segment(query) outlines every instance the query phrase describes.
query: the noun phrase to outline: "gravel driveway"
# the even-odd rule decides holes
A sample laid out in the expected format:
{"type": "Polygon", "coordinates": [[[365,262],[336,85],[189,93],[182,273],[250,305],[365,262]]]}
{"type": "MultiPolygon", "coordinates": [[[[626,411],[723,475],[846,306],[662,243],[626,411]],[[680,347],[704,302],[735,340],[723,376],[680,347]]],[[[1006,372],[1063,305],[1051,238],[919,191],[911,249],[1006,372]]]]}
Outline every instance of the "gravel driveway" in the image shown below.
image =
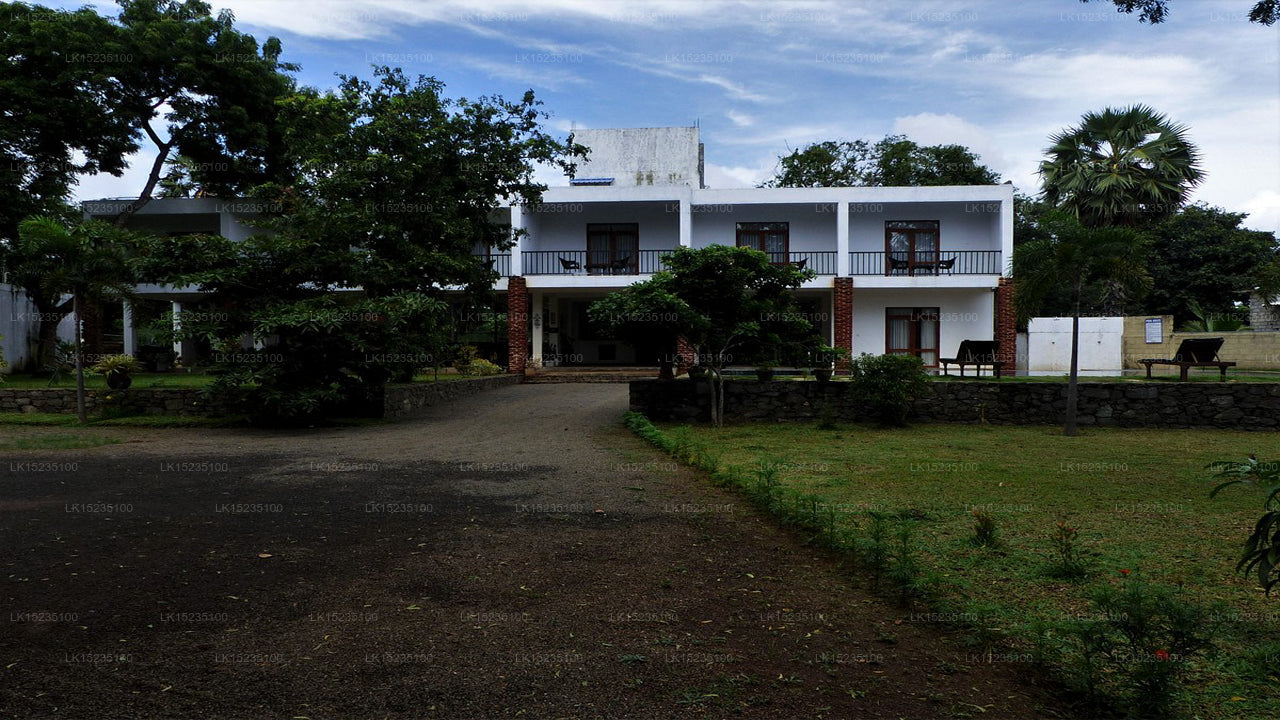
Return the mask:
{"type": "MultiPolygon", "coordinates": [[[[625,384],[509,386],[440,406],[413,420],[360,427],[303,431],[87,429],[129,442],[86,450],[8,452],[0,463],[0,541],[5,615],[0,627],[0,715],[20,717],[495,717],[1024,718],[1048,716],[1052,701],[1015,678],[1016,663],[989,662],[930,622],[865,593],[825,558],[750,509],[741,498],[670,462],[621,428],[625,384]]],[[[48,430],[5,427],[1,432],[37,435],[48,430]]]]}

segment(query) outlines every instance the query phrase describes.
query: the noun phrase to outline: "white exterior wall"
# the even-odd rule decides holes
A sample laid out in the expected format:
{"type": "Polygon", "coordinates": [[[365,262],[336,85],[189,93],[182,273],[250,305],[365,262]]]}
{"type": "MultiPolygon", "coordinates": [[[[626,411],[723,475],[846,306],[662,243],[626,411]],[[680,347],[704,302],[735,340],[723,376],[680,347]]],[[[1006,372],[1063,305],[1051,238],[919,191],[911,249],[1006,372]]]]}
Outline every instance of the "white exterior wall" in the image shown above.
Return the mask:
{"type": "Polygon", "coordinates": [[[525,251],[586,251],[587,225],[598,223],[638,223],[640,250],[674,249],[679,243],[679,203],[641,202],[587,203],[581,202],[543,203],[539,212],[533,212],[536,208],[526,208],[523,217],[529,237],[525,238],[521,249],[525,251]]]}
{"type": "Polygon", "coordinates": [[[885,248],[885,223],[889,221],[939,221],[939,244],[942,252],[962,250],[1001,250],[1001,202],[972,202],[918,203],[850,203],[850,252],[883,252],[885,248]]]}
{"type": "Polygon", "coordinates": [[[828,204],[796,204],[695,205],[692,213],[693,233],[692,237],[693,247],[701,248],[716,244],[732,246],[736,244],[736,222],[788,222],[790,252],[836,251],[836,213],[828,204]]]}
{"type": "Polygon", "coordinates": [[[853,296],[853,353],[883,354],[885,350],[886,332],[886,307],[938,307],[940,315],[939,333],[940,357],[953,357],[962,340],[993,340],[994,314],[994,293],[987,289],[878,290],[855,290],[853,296]]]}
{"type": "Polygon", "coordinates": [[[34,320],[36,310],[24,292],[10,285],[0,283],[0,337],[0,349],[8,366],[0,372],[11,373],[26,363],[36,341],[37,324],[34,320]]]}
{"type": "MultiPolygon", "coordinates": [[[[1122,341],[1124,322],[1122,317],[1080,318],[1079,349],[1079,374],[1083,376],[1121,375],[1123,367],[1122,354],[1122,341]]],[[[1028,328],[1027,366],[1029,375],[1064,375],[1069,374],[1072,318],[1032,318],[1028,328]]]]}

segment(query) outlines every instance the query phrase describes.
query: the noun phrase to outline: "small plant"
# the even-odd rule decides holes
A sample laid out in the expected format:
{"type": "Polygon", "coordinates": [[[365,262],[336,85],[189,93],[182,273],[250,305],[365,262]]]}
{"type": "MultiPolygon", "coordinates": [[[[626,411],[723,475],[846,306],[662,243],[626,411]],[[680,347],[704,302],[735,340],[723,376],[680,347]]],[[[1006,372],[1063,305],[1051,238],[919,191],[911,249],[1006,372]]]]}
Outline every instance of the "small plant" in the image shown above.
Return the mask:
{"type": "Polygon", "coordinates": [[[61,380],[64,374],[73,372],[75,368],[75,362],[77,351],[74,343],[66,341],[57,341],[51,362],[45,365],[43,369],[50,374],[49,386],[53,386],[61,380]]]}
{"type": "Polygon", "coordinates": [[[774,376],[774,368],[770,365],[761,365],[756,367],[755,371],[758,381],[765,382],[772,380],[774,376]]]}
{"type": "Polygon", "coordinates": [[[870,515],[870,524],[865,537],[861,539],[859,550],[860,559],[865,567],[871,571],[875,585],[879,586],[880,579],[888,565],[891,554],[888,538],[888,524],[884,514],[873,511],[870,515]]]}
{"type": "Polygon", "coordinates": [[[141,370],[141,365],[133,356],[126,354],[119,354],[104,357],[90,369],[94,372],[104,375],[108,386],[112,389],[117,390],[127,389],[132,384],[132,374],[141,370]]]}
{"type": "Polygon", "coordinates": [[[1237,565],[1237,571],[1243,571],[1245,575],[1255,574],[1268,595],[1276,584],[1280,582],[1280,574],[1277,570],[1280,565],[1280,462],[1259,462],[1256,456],[1252,455],[1244,462],[1225,462],[1213,463],[1206,467],[1220,469],[1213,477],[1226,480],[1211,490],[1210,498],[1227,487],[1238,484],[1249,485],[1265,489],[1266,497],[1263,504],[1266,511],[1256,523],[1252,533],[1245,543],[1245,548],[1237,565]]]}
{"type": "Polygon", "coordinates": [[[996,520],[989,512],[976,508],[971,512],[974,520],[973,535],[970,540],[971,544],[979,547],[994,548],[1000,545],[999,533],[996,520]]]}
{"type": "Polygon", "coordinates": [[[526,370],[536,372],[544,367],[541,358],[530,356],[526,358],[525,367],[526,370]]]}
{"type": "MultiPolygon", "coordinates": [[[[0,346],[0,371],[2,371],[8,367],[7,361],[5,360],[2,346],[0,346]]],[[[0,383],[3,383],[4,381],[3,373],[0,373],[0,383]]],[[[0,340],[4,339],[4,335],[0,335],[0,340]]]]}
{"type": "Polygon", "coordinates": [[[1052,555],[1048,573],[1053,577],[1064,580],[1079,580],[1088,574],[1088,562],[1081,554],[1079,547],[1079,532],[1077,528],[1068,523],[1064,518],[1056,522],[1054,533],[1052,537],[1052,555]]]}

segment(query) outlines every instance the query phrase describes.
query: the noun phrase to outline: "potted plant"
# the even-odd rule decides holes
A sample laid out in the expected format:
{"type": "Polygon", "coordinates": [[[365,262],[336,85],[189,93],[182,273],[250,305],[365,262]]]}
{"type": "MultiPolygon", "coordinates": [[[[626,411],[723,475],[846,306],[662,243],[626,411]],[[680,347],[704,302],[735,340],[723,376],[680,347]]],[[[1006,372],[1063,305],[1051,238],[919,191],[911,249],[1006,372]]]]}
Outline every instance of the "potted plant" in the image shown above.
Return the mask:
{"type": "Polygon", "coordinates": [[[93,366],[92,371],[104,375],[109,388],[116,390],[123,390],[129,388],[132,382],[132,374],[142,368],[135,358],[127,354],[104,356],[98,363],[93,366]]]}
{"type": "Polygon", "coordinates": [[[693,365],[688,368],[687,373],[690,380],[701,380],[707,376],[707,370],[705,366],[699,365],[693,365]]]}
{"type": "Polygon", "coordinates": [[[774,368],[769,365],[760,365],[755,370],[757,378],[760,382],[767,382],[772,380],[774,375],[774,368]]]}
{"type": "Polygon", "coordinates": [[[529,376],[538,374],[539,370],[542,368],[543,364],[541,359],[530,356],[526,358],[525,369],[525,374],[529,376]]]}
{"type": "Polygon", "coordinates": [[[820,345],[813,357],[813,364],[812,368],[815,379],[821,382],[829,382],[834,372],[834,365],[849,354],[844,349],[825,345],[820,345]]]}

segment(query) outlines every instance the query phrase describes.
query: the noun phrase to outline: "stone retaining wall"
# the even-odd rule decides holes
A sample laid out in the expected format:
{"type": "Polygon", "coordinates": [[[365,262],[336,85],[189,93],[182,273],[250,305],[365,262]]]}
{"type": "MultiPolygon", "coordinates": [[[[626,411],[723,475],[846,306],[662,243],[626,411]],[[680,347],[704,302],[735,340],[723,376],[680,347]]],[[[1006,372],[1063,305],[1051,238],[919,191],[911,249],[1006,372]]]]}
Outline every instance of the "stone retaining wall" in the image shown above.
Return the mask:
{"type": "MultiPolygon", "coordinates": [[[[96,389],[87,391],[85,401],[88,414],[97,414],[102,411],[104,404],[119,409],[122,414],[171,415],[193,415],[216,414],[219,408],[209,406],[202,397],[201,388],[147,388],[122,391],[96,389]]],[[[0,412],[76,413],[76,391],[72,388],[20,389],[0,387],[0,412]]]]}
{"type": "MultiPolygon", "coordinates": [[[[352,404],[352,414],[364,417],[397,417],[410,415],[422,409],[452,398],[473,394],[497,387],[522,382],[523,376],[499,375],[488,377],[406,385],[392,385],[385,388],[381,396],[370,401],[352,404]]],[[[86,392],[86,408],[89,414],[100,414],[105,403],[127,415],[218,415],[222,407],[206,403],[199,388],[139,388],[122,391],[96,389],[86,392]]],[[[74,388],[22,389],[0,387],[0,413],[17,412],[76,413],[76,396],[74,388]]]]}
{"type": "MultiPolygon", "coordinates": [[[[1280,430],[1280,383],[1185,383],[1153,381],[1149,382],[1080,382],[1079,389],[1078,421],[1082,425],[1269,430],[1280,430]]],[[[987,422],[997,424],[1060,424],[1063,419],[1067,383],[1019,382],[931,382],[924,396],[915,400],[911,420],[917,422],[987,422]]],[[[765,382],[733,380],[726,382],[725,413],[726,421],[815,421],[827,413],[843,421],[869,421],[863,409],[850,396],[850,382],[775,381],[765,382]]],[[[630,408],[656,420],[709,421],[709,383],[683,379],[671,382],[651,380],[633,381],[630,385],[630,408]]]]}
{"type": "Polygon", "coordinates": [[[518,384],[524,380],[523,375],[513,375],[506,374],[478,378],[406,385],[392,385],[385,388],[381,404],[381,417],[399,417],[411,415],[423,409],[447,400],[477,393],[507,385],[518,384]]]}

